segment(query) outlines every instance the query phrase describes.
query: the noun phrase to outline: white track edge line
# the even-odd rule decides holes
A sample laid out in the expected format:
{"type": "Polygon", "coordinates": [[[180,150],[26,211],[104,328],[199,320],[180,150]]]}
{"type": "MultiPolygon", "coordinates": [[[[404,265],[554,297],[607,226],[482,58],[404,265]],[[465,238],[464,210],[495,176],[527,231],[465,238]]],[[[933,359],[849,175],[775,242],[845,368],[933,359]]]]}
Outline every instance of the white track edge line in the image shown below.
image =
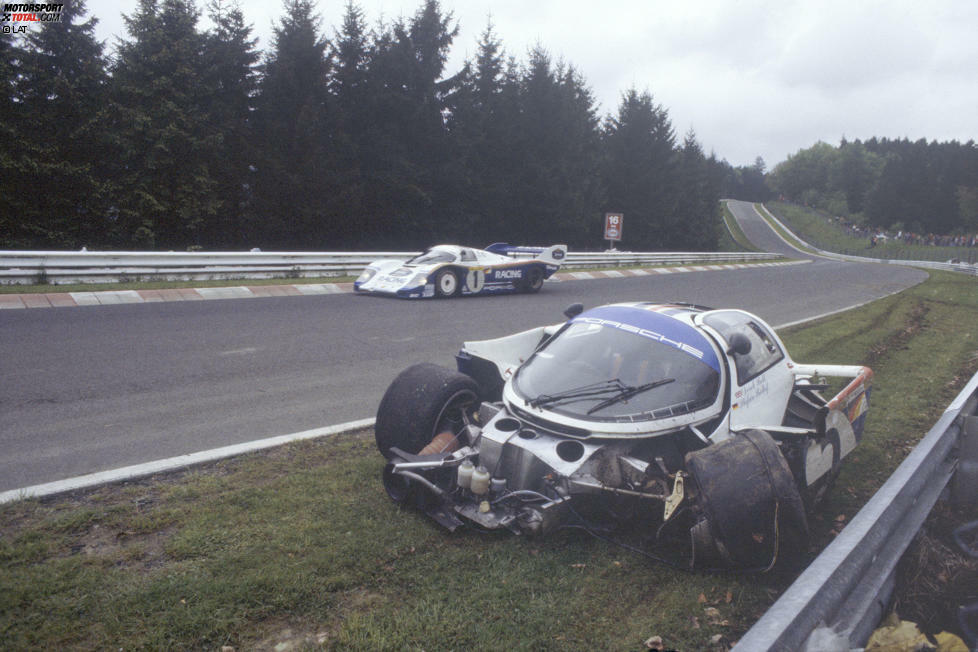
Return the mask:
{"type": "Polygon", "coordinates": [[[200,464],[267,449],[298,441],[343,434],[371,427],[375,424],[375,419],[369,418],[345,423],[208,450],[76,477],[7,491],[0,493],[0,505],[27,498],[44,497],[105,484],[144,477],[159,473],[177,470],[200,464]]]}

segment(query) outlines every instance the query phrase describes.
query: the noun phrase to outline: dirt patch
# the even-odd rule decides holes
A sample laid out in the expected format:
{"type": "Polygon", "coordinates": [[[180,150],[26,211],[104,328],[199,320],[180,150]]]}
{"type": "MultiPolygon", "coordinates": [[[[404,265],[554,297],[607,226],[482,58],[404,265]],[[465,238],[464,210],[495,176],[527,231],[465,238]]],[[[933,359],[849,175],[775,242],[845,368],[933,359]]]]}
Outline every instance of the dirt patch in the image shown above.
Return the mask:
{"type": "Polygon", "coordinates": [[[352,613],[368,613],[377,603],[385,600],[384,596],[370,591],[364,588],[355,588],[340,595],[334,608],[324,615],[323,620],[318,622],[307,619],[294,619],[278,618],[266,621],[261,626],[262,633],[259,638],[242,640],[238,646],[226,646],[221,649],[225,652],[235,652],[239,649],[279,652],[291,652],[299,650],[319,650],[334,644],[343,621],[352,613]]]}
{"type": "Polygon", "coordinates": [[[138,533],[101,526],[97,524],[78,537],[70,547],[70,554],[91,556],[109,560],[119,567],[134,568],[146,572],[162,566],[166,559],[165,545],[171,534],[172,529],[148,533],[138,533]]]}
{"type": "Polygon", "coordinates": [[[885,341],[875,344],[870,350],[863,364],[873,367],[876,362],[893,352],[905,349],[907,345],[924,327],[926,317],[930,310],[926,304],[918,301],[911,309],[904,327],[895,333],[885,341]]]}

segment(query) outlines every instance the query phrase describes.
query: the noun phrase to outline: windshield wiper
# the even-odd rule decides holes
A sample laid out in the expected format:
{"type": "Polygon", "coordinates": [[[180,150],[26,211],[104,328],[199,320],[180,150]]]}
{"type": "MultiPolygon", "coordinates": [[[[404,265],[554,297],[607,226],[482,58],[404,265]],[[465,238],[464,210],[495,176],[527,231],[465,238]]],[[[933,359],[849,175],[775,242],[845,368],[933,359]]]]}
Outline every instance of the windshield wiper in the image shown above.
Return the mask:
{"type": "Polygon", "coordinates": [[[528,405],[533,408],[565,402],[573,402],[577,400],[601,395],[611,391],[623,392],[631,388],[616,378],[575,388],[552,394],[541,394],[528,401],[528,405]]]}
{"type": "Polygon", "coordinates": [[[622,387],[620,393],[605,400],[600,402],[588,410],[587,414],[590,415],[597,411],[617,403],[625,401],[641,393],[675,381],[675,378],[668,378],[632,387],[622,387]]]}

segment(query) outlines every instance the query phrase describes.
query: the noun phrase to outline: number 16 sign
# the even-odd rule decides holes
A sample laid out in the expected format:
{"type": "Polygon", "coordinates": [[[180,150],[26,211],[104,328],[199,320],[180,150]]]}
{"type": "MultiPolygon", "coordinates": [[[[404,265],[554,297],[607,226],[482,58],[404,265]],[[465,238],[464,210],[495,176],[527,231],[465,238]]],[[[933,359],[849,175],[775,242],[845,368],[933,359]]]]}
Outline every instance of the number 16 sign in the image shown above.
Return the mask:
{"type": "Polygon", "coordinates": [[[605,218],[604,239],[611,241],[620,241],[622,238],[623,214],[619,213],[606,213],[605,218]]]}

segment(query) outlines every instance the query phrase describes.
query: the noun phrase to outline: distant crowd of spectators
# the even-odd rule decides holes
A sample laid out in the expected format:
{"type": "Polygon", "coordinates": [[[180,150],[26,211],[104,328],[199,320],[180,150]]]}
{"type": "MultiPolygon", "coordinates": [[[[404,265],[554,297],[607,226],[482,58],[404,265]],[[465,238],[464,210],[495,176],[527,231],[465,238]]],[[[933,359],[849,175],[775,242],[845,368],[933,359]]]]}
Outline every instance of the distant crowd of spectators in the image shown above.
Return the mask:
{"type": "Polygon", "coordinates": [[[909,232],[902,231],[897,234],[896,238],[907,244],[929,245],[933,246],[974,247],[978,246],[978,234],[969,236],[965,235],[953,236],[929,234],[925,236],[909,232]]]}
{"type": "Polygon", "coordinates": [[[874,247],[882,241],[895,240],[907,245],[919,245],[949,247],[978,247],[978,234],[968,235],[946,235],[928,234],[924,235],[902,230],[894,234],[883,229],[866,227],[855,224],[842,217],[836,217],[835,221],[841,225],[848,235],[859,238],[869,238],[870,242],[869,246],[874,247]]]}

